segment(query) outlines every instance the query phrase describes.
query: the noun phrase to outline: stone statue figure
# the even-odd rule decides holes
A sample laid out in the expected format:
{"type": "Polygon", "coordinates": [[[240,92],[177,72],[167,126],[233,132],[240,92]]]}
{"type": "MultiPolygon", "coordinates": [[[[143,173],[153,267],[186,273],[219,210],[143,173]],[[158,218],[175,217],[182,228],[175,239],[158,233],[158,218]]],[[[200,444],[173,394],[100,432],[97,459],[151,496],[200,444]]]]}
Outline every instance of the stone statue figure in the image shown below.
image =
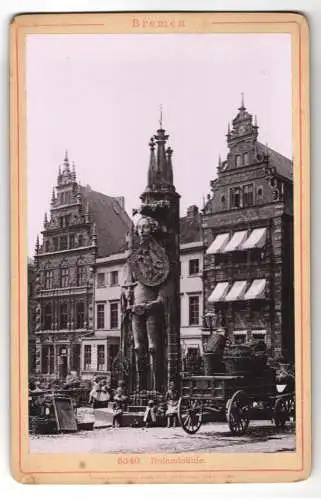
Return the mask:
{"type": "Polygon", "coordinates": [[[131,311],[132,331],[135,355],[136,381],[136,390],[146,389],[159,390],[160,386],[164,340],[164,308],[166,297],[164,285],[168,276],[170,269],[169,261],[164,248],[153,235],[161,228],[156,220],[148,216],[142,216],[138,221],[135,227],[136,242],[128,259],[125,269],[123,287],[127,294],[131,292],[132,296],[128,302],[131,311]]]}

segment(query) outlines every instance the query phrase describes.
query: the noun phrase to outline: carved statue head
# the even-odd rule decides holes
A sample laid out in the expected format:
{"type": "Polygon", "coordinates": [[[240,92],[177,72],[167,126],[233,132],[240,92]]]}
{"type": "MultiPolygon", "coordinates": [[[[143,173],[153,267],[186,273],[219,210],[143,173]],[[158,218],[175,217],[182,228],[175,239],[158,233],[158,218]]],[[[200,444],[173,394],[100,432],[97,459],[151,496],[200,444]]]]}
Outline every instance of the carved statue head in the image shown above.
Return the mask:
{"type": "Polygon", "coordinates": [[[147,216],[142,216],[138,221],[136,225],[136,230],[139,237],[140,242],[142,242],[148,240],[154,232],[155,232],[159,229],[159,225],[157,221],[151,217],[147,216]]]}

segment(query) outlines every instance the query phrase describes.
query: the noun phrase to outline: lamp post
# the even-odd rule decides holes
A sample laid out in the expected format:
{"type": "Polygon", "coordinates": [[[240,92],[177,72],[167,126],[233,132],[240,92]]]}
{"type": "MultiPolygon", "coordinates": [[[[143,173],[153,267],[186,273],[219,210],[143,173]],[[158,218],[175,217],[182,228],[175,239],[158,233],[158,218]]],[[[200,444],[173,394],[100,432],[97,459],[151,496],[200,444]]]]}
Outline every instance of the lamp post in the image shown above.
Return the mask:
{"type": "MultiPolygon", "coordinates": [[[[204,315],[204,322],[206,327],[209,331],[210,336],[211,336],[216,325],[217,316],[215,312],[209,312],[204,315]]],[[[203,337],[203,351],[206,351],[206,344],[204,336],[203,337]]]]}

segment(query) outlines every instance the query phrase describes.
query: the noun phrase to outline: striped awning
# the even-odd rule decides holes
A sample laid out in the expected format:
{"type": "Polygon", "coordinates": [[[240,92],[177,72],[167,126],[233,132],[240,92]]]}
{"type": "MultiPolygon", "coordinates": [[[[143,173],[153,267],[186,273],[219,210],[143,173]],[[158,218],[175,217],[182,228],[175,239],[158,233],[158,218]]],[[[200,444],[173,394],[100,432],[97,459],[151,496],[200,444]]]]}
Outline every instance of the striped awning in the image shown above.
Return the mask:
{"type": "Polygon", "coordinates": [[[252,231],[249,236],[242,244],[239,249],[245,250],[253,248],[261,248],[265,245],[266,241],[266,235],[267,229],[265,228],[257,228],[252,231]]]}
{"type": "Polygon", "coordinates": [[[224,248],[229,238],[229,233],[223,233],[217,235],[209,247],[206,251],[206,254],[215,254],[221,252],[224,248]]]}
{"type": "Polygon", "coordinates": [[[266,279],[255,279],[251,284],[244,297],[245,300],[251,300],[263,298],[265,297],[266,279]]]}
{"type": "Polygon", "coordinates": [[[229,286],[228,282],[220,282],[218,283],[217,283],[214,289],[211,293],[208,299],[208,302],[218,302],[224,300],[227,291],[229,286]]]}
{"type": "Polygon", "coordinates": [[[247,231],[243,230],[245,231],[239,231],[235,232],[230,240],[226,245],[223,250],[224,253],[238,250],[240,246],[245,240],[247,235],[247,231]]]}
{"type": "Polygon", "coordinates": [[[243,300],[244,296],[244,293],[247,285],[247,281],[235,281],[232,286],[232,287],[228,293],[225,298],[225,301],[243,300]]]}

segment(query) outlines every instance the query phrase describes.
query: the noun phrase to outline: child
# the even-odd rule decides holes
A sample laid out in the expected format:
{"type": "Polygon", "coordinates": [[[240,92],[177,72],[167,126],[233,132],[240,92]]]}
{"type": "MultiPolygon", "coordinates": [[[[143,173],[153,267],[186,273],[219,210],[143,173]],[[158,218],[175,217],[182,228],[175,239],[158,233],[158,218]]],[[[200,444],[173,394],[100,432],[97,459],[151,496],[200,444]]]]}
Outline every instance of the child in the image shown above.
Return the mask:
{"type": "Polygon", "coordinates": [[[167,393],[166,392],[167,409],[166,413],[167,419],[167,427],[172,427],[170,426],[176,427],[176,426],[178,422],[178,404],[179,396],[178,392],[175,387],[175,383],[172,381],[169,385],[169,389],[167,393]]]}
{"type": "Polygon", "coordinates": [[[92,387],[89,396],[89,404],[94,404],[95,401],[97,397],[97,390],[99,386],[97,379],[97,377],[94,377],[92,380],[92,387]]]}
{"type": "Polygon", "coordinates": [[[149,400],[145,412],[143,420],[145,425],[145,427],[149,427],[153,426],[156,422],[156,415],[154,402],[153,400],[149,400]]]}
{"type": "Polygon", "coordinates": [[[120,427],[121,425],[121,416],[126,405],[127,401],[127,395],[125,389],[125,384],[123,381],[119,381],[118,386],[116,390],[114,395],[113,414],[113,427],[120,427]]]}

